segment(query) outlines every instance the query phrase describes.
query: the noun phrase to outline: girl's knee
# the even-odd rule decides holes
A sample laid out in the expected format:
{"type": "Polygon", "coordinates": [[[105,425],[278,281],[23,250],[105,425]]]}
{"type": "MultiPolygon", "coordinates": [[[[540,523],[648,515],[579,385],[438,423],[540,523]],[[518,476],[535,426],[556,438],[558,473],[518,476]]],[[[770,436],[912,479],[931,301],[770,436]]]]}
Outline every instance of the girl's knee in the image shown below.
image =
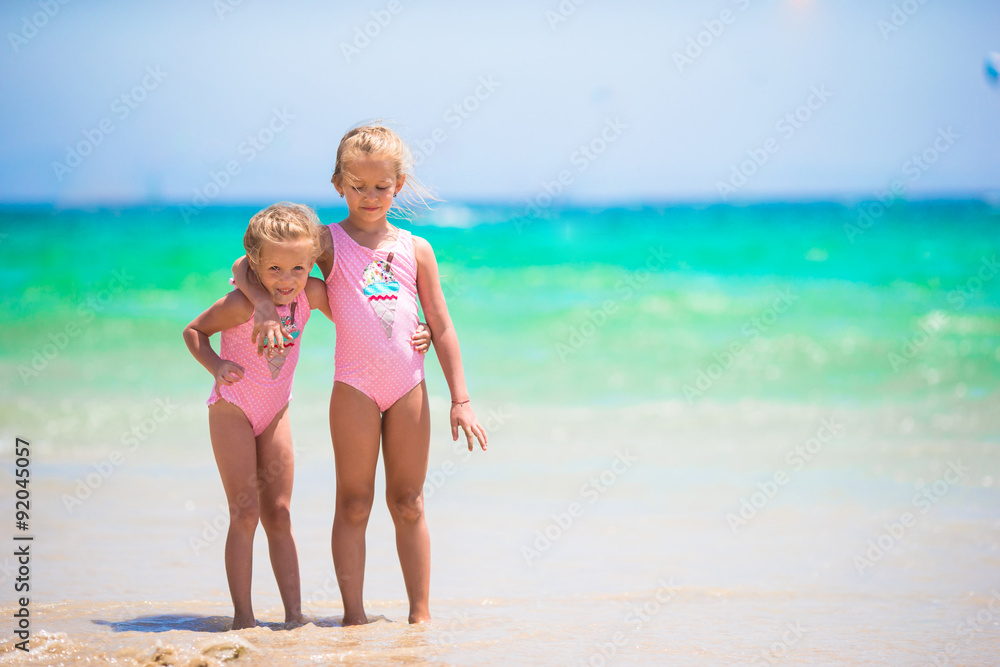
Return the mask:
{"type": "Polygon", "coordinates": [[[278,502],[263,508],[260,514],[261,523],[266,532],[281,531],[287,531],[291,530],[290,509],[288,502],[278,502]]]}
{"type": "Polygon", "coordinates": [[[231,529],[254,532],[259,521],[260,517],[259,509],[256,500],[240,503],[230,504],[229,508],[230,514],[230,525],[231,529]]]}
{"type": "Polygon", "coordinates": [[[424,514],[424,505],[422,492],[412,492],[388,497],[388,505],[390,512],[394,519],[410,522],[416,521],[422,518],[424,514]]]}
{"type": "Polygon", "coordinates": [[[373,504],[373,495],[369,494],[352,494],[338,499],[336,512],[337,518],[343,519],[350,523],[362,523],[367,521],[373,504]]]}

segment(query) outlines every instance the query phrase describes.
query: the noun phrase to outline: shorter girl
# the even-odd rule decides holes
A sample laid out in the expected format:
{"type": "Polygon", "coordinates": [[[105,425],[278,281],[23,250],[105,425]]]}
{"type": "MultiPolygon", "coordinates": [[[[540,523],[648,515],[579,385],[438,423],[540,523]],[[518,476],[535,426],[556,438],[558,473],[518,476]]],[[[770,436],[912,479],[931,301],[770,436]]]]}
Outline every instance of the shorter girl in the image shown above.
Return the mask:
{"type": "Polygon", "coordinates": [[[216,382],[208,402],[211,441],[230,509],[230,523],[225,550],[227,577],[234,607],[233,630],[256,625],[251,603],[251,577],[254,533],[259,519],[267,535],[271,562],[285,611],[285,623],[301,623],[300,582],[296,546],[291,529],[289,509],[293,480],[293,451],[287,407],[302,334],[312,309],[318,308],[329,318],[331,314],[325,283],[308,275],[320,250],[319,221],[308,206],[283,202],[259,212],[251,219],[243,240],[252,275],[271,299],[289,336],[281,350],[266,357],[258,355],[257,346],[250,340],[255,308],[237,289],[229,293],[190,323],[183,334],[191,354],[211,373],[216,382]],[[221,331],[221,356],[213,351],[208,337],[221,331]]]}

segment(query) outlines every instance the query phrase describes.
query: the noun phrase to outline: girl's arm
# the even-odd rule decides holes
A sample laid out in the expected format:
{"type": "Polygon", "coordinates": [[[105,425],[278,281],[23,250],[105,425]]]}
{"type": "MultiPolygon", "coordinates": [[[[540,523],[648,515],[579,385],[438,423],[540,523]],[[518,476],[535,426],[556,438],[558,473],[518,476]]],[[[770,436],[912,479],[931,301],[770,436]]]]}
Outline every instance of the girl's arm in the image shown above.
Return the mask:
{"type": "Polygon", "coordinates": [[[310,309],[318,309],[332,321],[332,315],[325,283],[321,280],[315,277],[309,277],[305,289],[306,295],[309,301],[310,309]]]}
{"type": "Polygon", "coordinates": [[[413,241],[417,267],[417,291],[423,311],[432,332],[432,338],[440,363],[451,393],[452,403],[450,417],[453,439],[457,441],[459,425],[467,437],[469,450],[473,450],[473,435],[478,439],[483,450],[487,448],[487,437],[485,431],[479,423],[469,401],[457,336],[450,317],[440,283],[437,262],[430,244],[424,239],[414,236],[413,241]]]}
{"type": "Polygon", "coordinates": [[[272,298],[263,287],[252,270],[246,256],[241,256],[232,266],[235,285],[254,308],[254,325],[251,335],[251,342],[258,342],[258,354],[261,354],[268,341],[276,341],[273,346],[283,348],[285,339],[291,339],[291,335],[282,325],[272,298]]]}
{"type": "Polygon", "coordinates": [[[316,259],[316,264],[320,269],[325,281],[329,276],[333,265],[334,253],[332,235],[328,226],[323,225],[320,236],[321,246],[321,253],[316,259]]]}
{"type": "Polygon", "coordinates": [[[234,290],[219,300],[194,320],[184,329],[183,336],[189,350],[196,360],[203,365],[218,383],[230,385],[243,377],[244,369],[236,363],[220,358],[212,348],[210,342],[210,336],[225,329],[231,328],[247,321],[251,315],[253,305],[238,291],[234,290]]]}
{"type": "MultiPolygon", "coordinates": [[[[276,341],[275,346],[283,349],[285,339],[291,339],[291,335],[281,323],[272,299],[264,289],[251,269],[246,256],[241,256],[233,265],[232,269],[236,286],[254,306],[254,327],[251,334],[251,341],[258,342],[258,354],[262,354],[264,348],[269,340],[276,341]]],[[[316,261],[325,278],[329,276],[333,262],[333,240],[328,227],[323,226],[320,234],[321,252],[316,261]]],[[[311,308],[319,308],[310,298],[311,308]]],[[[329,312],[323,311],[329,318],[329,312]]]]}

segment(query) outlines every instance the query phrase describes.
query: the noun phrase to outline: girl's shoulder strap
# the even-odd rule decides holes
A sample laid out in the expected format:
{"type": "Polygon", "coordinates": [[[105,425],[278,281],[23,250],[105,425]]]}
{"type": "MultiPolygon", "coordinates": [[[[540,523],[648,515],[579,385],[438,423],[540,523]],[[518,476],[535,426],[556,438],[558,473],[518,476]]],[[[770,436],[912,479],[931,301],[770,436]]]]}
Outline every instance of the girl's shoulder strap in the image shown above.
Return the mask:
{"type": "Polygon", "coordinates": [[[306,288],[304,287],[297,296],[295,302],[296,306],[295,313],[292,313],[293,321],[299,324],[300,328],[304,326],[306,321],[309,319],[311,312],[310,302],[308,297],[306,288]]]}
{"type": "Polygon", "coordinates": [[[335,222],[327,225],[330,233],[331,240],[333,247],[333,251],[335,255],[343,249],[345,241],[346,233],[341,225],[335,222]]]}
{"type": "Polygon", "coordinates": [[[329,274],[325,277],[325,281],[331,280],[338,270],[338,258],[343,251],[345,246],[345,238],[346,233],[340,225],[335,222],[327,225],[331,236],[332,249],[331,256],[332,254],[331,268],[329,274]]]}
{"type": "Polygon", "coordinates": [[[307,293],[304,286],[303,288],[299,293],[296,298],[297,308],[301,310],[301,309],[310,310],[309,305],[309,301],[307,293]]]}
{"type": "Polygon", "coordinates": [[[409,252],[412,256],[414,251],[413,240],[413,234],[408,230],[399,227],[399,237],[398,242],[404,246],[409,252]]]}

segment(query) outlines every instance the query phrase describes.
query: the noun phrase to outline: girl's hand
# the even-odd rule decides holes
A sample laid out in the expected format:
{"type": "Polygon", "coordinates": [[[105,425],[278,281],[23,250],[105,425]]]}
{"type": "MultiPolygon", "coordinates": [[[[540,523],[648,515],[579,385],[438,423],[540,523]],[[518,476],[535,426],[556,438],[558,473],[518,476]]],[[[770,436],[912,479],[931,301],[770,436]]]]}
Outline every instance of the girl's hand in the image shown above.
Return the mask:
{"type": "Polygon", "coordinates": [[[459,425],[464,432],[468,442],[469,452],[473,451],[473,435],[479,440],[483,452],[487,449],[487,439],[486,432],[480,424],[470,404],[466,402],[462,404],[453,404],[450,413],[450,420],[453,438],[453,441],[457,441],[459,436],[458,431],[459,425]]]}
{"type": "Polygon", "coordinates": [[[426,353],[430,347],[432,335],[430,330],[426,323],[420,322],[415,332],[411,337],[411,346],[418,352],[422,354],[426,353]]]}
{"type": "Polygon", "coordinates": [[[293,338],[281,323],[276,307],[272,303],[256,307],[254,315],[254,326],[251,336],[251,341],[257,343],[259,357],[263,354],[264,348],[268,348],[268,358],[272,357],[278,350],[284,349],[284,340],[293,338]]]}
{"type": "Polygon", "coordinates": [[[231,361],[225,360],[221,360],[215,371],[215,378],[218,384],[230,386],[242,379],[244,372],[243,367],[231,361]]]}

